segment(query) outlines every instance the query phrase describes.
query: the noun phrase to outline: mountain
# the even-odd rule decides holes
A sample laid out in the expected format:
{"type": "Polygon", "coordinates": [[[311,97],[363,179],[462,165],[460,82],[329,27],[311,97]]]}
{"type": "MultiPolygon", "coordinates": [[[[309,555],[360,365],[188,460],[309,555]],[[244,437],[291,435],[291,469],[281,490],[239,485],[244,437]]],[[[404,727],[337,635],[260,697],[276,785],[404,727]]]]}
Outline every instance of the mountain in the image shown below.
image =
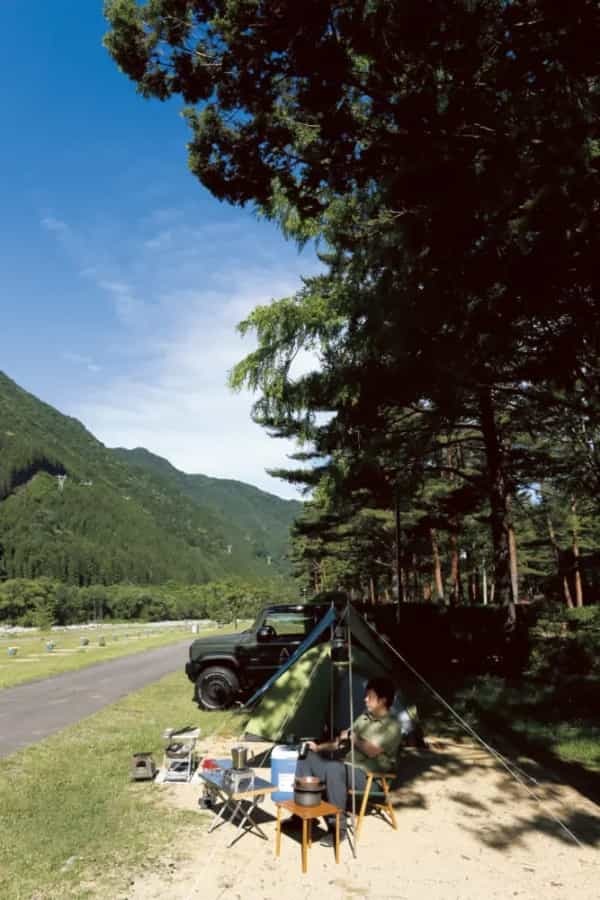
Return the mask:
{"type": "Polygon", "coordinates": [[[187,474],[178,470],[167,461],[143,448],[131,450],[118,448],[112,452],[125,463],[154,474],[169,482],[173,490],[179,491],[198,505],[208,507],[228,522],[233,522],[243,533],[244,541],[253,542],[258,556],[281,558],[287,551],[291,522],[301,513],[302,505],[299,501],[287,501],[252,486],[236,480],[212,478],[201,474],[187,474]]]}
{"type": "Polygon", "coordinates": [[[299,502],[283,500],[240,482],[181,473],[165,460],[143,450],[108,449],[78,422],[27,393],[0,371],[0,577],[34,577],[47,574],[75,584],[127,581],[140,583],[201,582],[232,575],[254,578],[288,571],[285,556],[290,526],[302,507],[299,502]]]}

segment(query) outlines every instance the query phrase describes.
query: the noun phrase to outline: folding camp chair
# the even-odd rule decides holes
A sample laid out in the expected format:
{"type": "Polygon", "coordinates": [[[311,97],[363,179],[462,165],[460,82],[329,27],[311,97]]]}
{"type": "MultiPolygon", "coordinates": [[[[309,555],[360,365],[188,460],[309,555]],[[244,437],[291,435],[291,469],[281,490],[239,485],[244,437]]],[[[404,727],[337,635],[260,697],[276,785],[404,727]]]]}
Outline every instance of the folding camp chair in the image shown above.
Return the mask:
{"type": "MultiPolygon", "coordinates": [[[[363,821],[369,802],[396,831],[397,823],[390,797],[390,786],[396,777],[396,773],[382,773],[370,771],[360,766],[354,767],[363,773],[366,779],[364,787],[360,788],[358,786],[353,790],[350,785],[349,794],[362,795],[362,799],[355,827],[355,838],[358,842],[363,821]]],[[[349,771],[348,778],[351,786],[351,772],[349,771]]]]}

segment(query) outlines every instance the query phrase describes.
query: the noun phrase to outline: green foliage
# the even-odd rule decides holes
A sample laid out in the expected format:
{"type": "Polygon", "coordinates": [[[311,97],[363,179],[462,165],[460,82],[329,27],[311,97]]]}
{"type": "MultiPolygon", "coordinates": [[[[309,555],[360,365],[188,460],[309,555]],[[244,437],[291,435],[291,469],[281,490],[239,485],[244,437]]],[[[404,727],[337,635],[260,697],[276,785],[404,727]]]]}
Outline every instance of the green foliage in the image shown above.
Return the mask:
{"type": "Polygon", "coordinates": [[[296,3],[108,0],[106,47],[145,97],[183,97],[192,134],[188,163],[211,193],[234,204],[251,204],[301,242],[318,235],[325,274],[307,280],[297,295],[257,309],[240,327],[255,331],[259,346],[232,371],[233,387],[247,385],[259,392],[253,417],[273,434],[298,440],[298,461],[312,465],[278,475],[307,486],[325,485],[327,504],[320,496],[298,535],[297,556],[335,585],[363,588],[376,561],[398,560],[398,579],[418,595],[437,533],[440,553],[447,556],[445,587],[455,602],[461,600],[459,560],[467,558],[471,582],[493,554],[495,599],[512,608],[520,593],[512,549],[518,528],[528,591],[537,588],[553,566],[576,587],[584,510],[576,487],[599,479],[597,334],[600,328],[594,227],[600,184],[597,125],[600,100],[594,47],[600,39],[600,24],[594,4],[583,0],[559,7],[544,0],[457,2],[410,0],[310,4],[310,15],[296,3]],[[525,491],[548,476],[563,498],[576,495],[581,523],[568,523],[572,567],[551,558],[525,491]],[[360,527],[359,509],[391,511],[395,505],[401,517],[394,550],[378,551],[387,529],[360,527]],[[315,371],[296,378],[292,361],[305,349],[316,357],[315,371]]]}
{"type": "Polygon", "coordinates": [[[560,607],[549,608],[539,619],[531,635],[531,650],[528,672],[530,676],[551,683],[560,683],[566,676],[579,675],[600,677],[600,607],[592,607],[585,609],[566,610],[560,607]]]}
{"type": "Polygon", "coordinates": [[[49,631],[56,621],[55,610],[55,605],[52,598],[48,598],[43,601],[36,603],[31,615],[31,624],[43,631],[49,631]]]}
{"type": "Polygon", "coordinates": [[[11,579],[0,583],[0,621],[10,625],[35,625],[44,630],[55,624],[63,625],[102,620],[137,620],[150,621],[189,619],[212,619],[220,623],[253,617],[262,606],[271,603],[293,602],[298,600],[298,592],[289,578],[275,577],[248,581],[238,577],[230,577],[203,584],[185,584],[170,582],[163,585],[142,585],[126,584],[85,586],[80,588],[44,578],[36,580],[11,579]]]}
{"type": "MultiPolygon", "coordinates": [[[[508,679],[487,675],[468,679],[448,680],[440,689],[444,697],[475,730],[500,751],[514,757],[515,745],[529,756],[537,757],[555,773],[561,762],[580,764],[583,789],[594,789],[588,775],[600,772],[600,730],[596,711],[598,679],[566,678],[561,682],[548,683],[523,679],[508,679]]],[[[429,693],[419,688],[418,714],[425,720],[425,730],[437,735],[464,734],[462,727],[444,711],[429,693]]],[[[570,776],[575,776],[578,770],[572,766],[566,770],[570,776]]]]}

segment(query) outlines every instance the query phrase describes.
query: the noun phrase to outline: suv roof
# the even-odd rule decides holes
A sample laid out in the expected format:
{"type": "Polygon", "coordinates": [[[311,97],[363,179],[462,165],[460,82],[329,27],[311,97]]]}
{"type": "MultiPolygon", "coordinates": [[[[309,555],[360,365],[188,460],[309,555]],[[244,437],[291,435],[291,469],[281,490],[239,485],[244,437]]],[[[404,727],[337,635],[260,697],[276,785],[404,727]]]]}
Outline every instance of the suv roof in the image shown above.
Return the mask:
{"type": "Polygon", "coordinates": [[[308,603],[289,604],[270,604],[264,607],[263,610],[278,610],[291,612],[294,611],[300,612],[309,609],[313,609],[317,610],[326,609],[329,607],[329,603],[308,603]]]}

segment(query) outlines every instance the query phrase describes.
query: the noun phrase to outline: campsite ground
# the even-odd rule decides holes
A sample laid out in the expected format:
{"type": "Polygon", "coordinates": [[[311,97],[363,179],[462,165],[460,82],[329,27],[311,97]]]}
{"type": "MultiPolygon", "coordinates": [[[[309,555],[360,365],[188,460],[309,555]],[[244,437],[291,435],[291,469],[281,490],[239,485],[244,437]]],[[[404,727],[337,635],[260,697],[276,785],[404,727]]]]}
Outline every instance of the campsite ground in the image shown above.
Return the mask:
{"type": "MultiPolygon", "coordinates": [[[[579,767],[574,781],[573,766],[548,765],[554,781],[530,764],[546,808],[556,811],[583,844],[579,848],[536,801],[484,753],[441,720],[428,716],[425,722],[429,751],[406,751],[402,767],[402,784],[396,796],[400,828],[397,833],[375,818],[366,821],[357,861],[345,845],[339,867],[329,852],[316,844],[310,852],[308,875],[300,874],[300,848],[292,837],[283,839],[281,859],[274,859],[274,808],[266,802],[263,807],[268,843],[248,833],[228,852],[228,826],[207,835],[208,817],[198,809],[199,786],[192,784],[165,785],[129,782],[131,753],[151,750],[160,761],[165,727],[192,723],[202,728],[200,755],[225,756],[246,726],[240,715],[191,711],[189,683],[181,670],[130,695],[54,735],[0,761],[0,895],[11,900],[149,900],[251,896],[271,900],[298,900],[324,891],[335,898],[457,898],[535,898],[598,900],[600,809],[594,788],[599,774],[579,767]]],[[[507,743],[501,749],[522,766],[527,765],[507,743]]],[[[497,735],[485,734],[497,746],[497,735]]]]}
{"type": "MultiPolygon", "coordinates": [[[[530,762],[526,767],[538,780],[527,790],[496,761],[470,740],[429,738],[429,749],[405,751],[401,785],[394,795],[400,830],[396,831],[374,815],[365,821],[356,860],[347,843],[343,846],[340,865],[336,865],[331,851],[314,844],[309,853],[309,872],[303,876],[300,867],[300,847],[295,837],[283,836],[281,858],[274,858],[274,806],[266,800],[261,810],[268,842],[247,833],[229,850],[230,826],[223,826],[211,834],[191,827],[172,848],[158,848],[154,863],[143,873],[133,876],[117,895],[122,900],[149,900],[186,898],[257,897],[267,900],[302,900],[322,894],[337,898],[369,898],[449,900],[478,900],[482,897],[538,900],[542,896],[558,900],[597,900],[600,877],[600,808],[574,789],[565,786],[530,762]],[[580,845],[552,818],[557,816],[576,836],[580,845]]],[[[167,806],[197,811],[198,786],[180,784],[156,787],[167,806]]],[[[227,754],[232,743],[215,738],[209,752],[215,756],[227,754]]]]}

